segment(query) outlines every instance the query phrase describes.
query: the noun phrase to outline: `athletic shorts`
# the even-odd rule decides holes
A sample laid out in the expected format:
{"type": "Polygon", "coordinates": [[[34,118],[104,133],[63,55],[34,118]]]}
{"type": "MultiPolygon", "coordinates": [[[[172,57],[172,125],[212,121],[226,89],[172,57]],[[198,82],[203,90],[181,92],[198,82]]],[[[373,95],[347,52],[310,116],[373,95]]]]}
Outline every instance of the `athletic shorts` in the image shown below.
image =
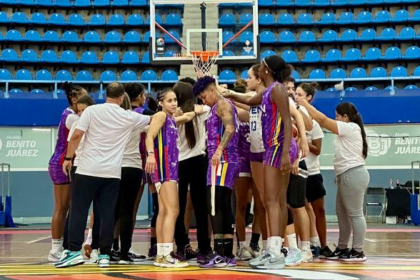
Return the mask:
{"type": "Polygon", "coordinates": [[[250,161],[263,163],[264,161],[264,156],[265,152],[257,153],[252,153],[251,151],[250,156],[250,161]]]}
{"type": "MultiPolygon", "coordinates": [[[[266,150],[264,160],[264,165],[265,165],[280,169],[281,167],[281,159],[282,155],[283,145],[279,145],[279,146],[268,147],[266,150]]],[[[290,163],[291,165],[298,157],[298,147],[296,141],[292,137],[292,139],[289,151],[290,163]]]]}
{"type": "Polygon", "coordinates": [[[304,207],[305,205],[307,180],[308,176],[306,164],[304,160],[299,161],[299,174],[295,175],[291,174],[287,191],[287,202],[293,209],[304,207]]]}
{"type": "MultiPolygon", "coordinates": [[[[234,185],[235,181],[239,174],[241,166],[241,164],[236,162],[234,163],[229,163],[223,162],[225,163],[221,163],[215,168],[213,167],[216,174],[213,174],[214,177],[215,175],[215,185],[217,185],[231,188],[232,189],[234,185]]],[[[209,162],[207,173],[207,185],[211,186],[212,184],[211,175],[212,177],[212,167],[211,162],[209,162]]]]}
{"type": "Polygon", "coordinates": [[[326,191],[323,184],[323,178],[321,174],[318,174],[314,175],[308,176],[307,182],[306,197],[308,201],[308,202],[312,202],[325,196],[326,195],[326,191]]]}
{"type": "Polygon", "coordinates": [[[56,185],[61,185],[70,184],[69,176],[67,176],[63,173],[62,166],[63,165],[55,164],[49,164],[48,171],[49,171],[49,175],[55,186],[56,185]]]}
{"type": "Polygon", "coordinates": [[[250,165],[249,156],[248,159],[242,159],[244,158],[239,159],[241,160],[240,166],[239,177],[251,177],[251,169],[250,165]]]}

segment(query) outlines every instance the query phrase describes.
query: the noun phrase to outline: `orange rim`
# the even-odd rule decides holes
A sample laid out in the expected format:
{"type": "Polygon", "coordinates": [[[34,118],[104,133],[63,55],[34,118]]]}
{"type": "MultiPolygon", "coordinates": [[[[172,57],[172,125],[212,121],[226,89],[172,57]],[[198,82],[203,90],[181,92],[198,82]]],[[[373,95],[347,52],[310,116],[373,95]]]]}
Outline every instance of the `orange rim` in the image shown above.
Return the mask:
{"type": "Polygon", "coordinates": [[[200,57],[203,62],[207,62],[211,56],[212,57],[218,56],[219,52],[217,51],[191,51],[190,53],[195,56],[198,57],[200,57]]]}

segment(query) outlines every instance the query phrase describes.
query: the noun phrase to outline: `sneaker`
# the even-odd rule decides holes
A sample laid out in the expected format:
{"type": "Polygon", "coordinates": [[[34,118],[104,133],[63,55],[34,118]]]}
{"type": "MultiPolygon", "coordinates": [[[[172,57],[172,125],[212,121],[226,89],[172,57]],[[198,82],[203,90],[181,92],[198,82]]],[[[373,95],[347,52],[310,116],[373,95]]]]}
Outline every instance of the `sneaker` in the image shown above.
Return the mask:
{"type": "Polygon", "coordinates": [[[247,261],[252,259],[253,257],[252,253],[252,249],[245,245],[238,248],[237,255],[238,259],[242,261],[247,261]]]}
{"type": "Polygon", "coordinates": [[[333,253],[329,247],[328,246],[324,246],[326,247],[320,249],[320,253],[319,257],[320,259],[324,259],[332,256],[333,254],[333,253]]]}
{"type": "Polygon", "coordinates": [[[128,253],[128,257],[132,259],[138,259],[145,260],[147,257],[144,255],[142,255],[136,252],[131,248],[130,249],[128,253]]]}
{"type": "Polygon", "coordinates": [[[305,263],[309,263],[313,261],[313,255],[310,249],[306,249],[308,250],[301,250],[302,252],[302,262],[305,263]]]}
{"type": "Polygon", "coordinates": [[[118,263],[120,265],[133,265],[134,263],[133,257],[132,259],[130,256],[131,255],[126,255],[128,256],[121,256],[121,257],[118,263]]]}
{"type": "Polygon", "coordinates": [[[106,254],[100,254],[98,257],[98,264],[99,268],[108,268],[110,263],[110,256],[106,254]]]}
{"type": "Polygon", "coordinates": [[[236,267],[237,264],[235,256],[230,256],[232,257],[225,257],[226,267],[236,267]]]}
{"type": "Polygon", "coordinates": [[[48,257],[48,261],[50,262],[54,262],[55,263],[60,261],[63,251],[61,250],[56,251],[54,252],[55,251],[50,250],[48,257]]]}
{"type": "Polygon", "coordinates": [[[120,259],[120,255],[121,255],[120,251],[116,251],[112,249],[111,251],[110,258],[110,262],[115,263],[117,263],[120,259]]]}
{"type": "Polygon", "coordinates": [[[90,254],[90,262],[93,263],[97,263],[99,258],[98,250],[97,249],[93,249],[91,253],[90,254]]]}
{"type": "Polygon", "coordinates": [[[162,262],[160,266],[163,268],[183,268],[189,266],[189,263],[185,259],[178,255],[173,252],[170,253],[170,254],[162,258],[163,261],[162,262]]]}
{"type": "Polygon", "coordinates": [[[262,266],[263,265],[269,260],[270,256],[267,250],[263,250],[261,254],[257,257],[249,261],[249,264],[251,267],[256,269],[258,266],[262,266]]]}
{"type": "Polygon", "coordinates": [[[157,246],[156,244],[154,245],[150,248],[149,249],[148,258],[151,259],[155,259],[157,255],[157,246]]]}
{"type": "Polygon", "coordinates": [[[260,254],[260,248],[258,244],[259,243],[250,243],[249,247],[251,250],[252,258],[255,258],[259,256],[260,254]]]}
{"type": "Polygon", "coordinates": [[[210,256],[209,257],[207,263],[201,264],[200,265],[201,268],[218,268],[225,267],[227,266],[226,259],[216,253],[214,253],[210,256]]]}
{"type": "Polygon", "coordinates": [[[58,261],[55,265],[56,268],[63,268],[67,267],[76,266],[84,263],[84,260],[82,255],[80,251],[75,251],[73,252],[68,250],[64,250],[62,256],[62,257],[59,262],[58,261]]]}
{"type": "Polygon", "coordinates": [[[358,252],[353,249],[352,250],[345,254],[342,254],[339,258],[340,261],[348,263],[363,262],[364,262],[368,259],[367,258],[362,250],[362,252],[358,252]]]}
{"type": "Polygon", "coordinates": [[[88,258],[90,258],[90,255],[92,251],[92,248],[90,244],[85,244],[84,247],[84,255],[88,258]]]}
{"type": "Polygon", "coordinates": [[[161,266],[163,262],[163,256],[155,256],[154,265],[154,266],[158,267],[162,267],[161,266]]]}
{"type": "Polygon", "coordinates": [[[335,251],[327,257],[326,258],[326,259],[331,260],[338,260],[340,257],[341,256],[348,253],[350,250],[348,248],[344,249],[339,249],[337,246],[335,250],[335,251]]]}
{"type": "Polygon", "coordinates": [[[310,248],[312,253],[312,254],[314,258],[318,258],[320,255],[321,248],[318,246],[312,246],[312,244],[310,248]]]}
{"type": "Polygon", "coordinates": [[[287,255],[285,259],[285,262],[286,266],[297,266],[302,263],[303,259],[301,250],[300,250],[296,248],[290,248],[287,255]]]}
{"type": "Polygon", "coordinates": [[[260,269],[275,270],[284,269],[286,265],[285,262],[285,257],[283,253],[275,252],[274,252],[270,249],[269,249],[267,254],[266,255],[266,260],[264,264],[255,266],[255,268],[260,269]]]}
{"type": "Polygon", "coordinates": [[[193,250],[192,246],[189,244],[187,244],[184,249],[183,254],[185,256],[186,260],[189,260],[196,259],[198,254],[197,253],[197,252],[193,250]]]}
{"type": "Polygon", "coordinates": [[[201,253],[198,249],[197,256],[197,263],[202,264],[204,264],[208,262],[209,261],[209,257],[210,257],[212,253],[210,250],[207,254],[201,253]]]}

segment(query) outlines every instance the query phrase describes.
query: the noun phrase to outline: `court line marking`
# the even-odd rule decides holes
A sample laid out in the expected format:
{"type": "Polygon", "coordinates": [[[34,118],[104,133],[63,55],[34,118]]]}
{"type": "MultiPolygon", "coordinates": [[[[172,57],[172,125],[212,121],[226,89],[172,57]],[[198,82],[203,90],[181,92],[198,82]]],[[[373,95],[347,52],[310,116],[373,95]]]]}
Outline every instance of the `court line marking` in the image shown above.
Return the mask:
{"type": "Polygon", "coordinates": [[[50,236],[38,238],[39,239],[32,240],[25,243],[27,244],[32,244],[43,240],[51,238],[52,237],[50,234],[50,236]]]}

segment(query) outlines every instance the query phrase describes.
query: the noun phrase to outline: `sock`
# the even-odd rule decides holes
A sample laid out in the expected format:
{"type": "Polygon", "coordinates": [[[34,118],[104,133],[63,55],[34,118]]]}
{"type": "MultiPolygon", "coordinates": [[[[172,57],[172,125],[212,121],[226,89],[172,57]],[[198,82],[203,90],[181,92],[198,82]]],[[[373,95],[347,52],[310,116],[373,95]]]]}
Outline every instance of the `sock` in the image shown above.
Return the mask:
{"type": "Polygon", "coordinates": [[[162,243],[162,255],[165,256],[169,255],[173,250],[173,243],[162,243]]]}
{"type": "Polygon", "coordinates": [[[260,235],[259,233],[252,233],[250,244],[257,244],[259,243],[260,235]]]}
{"type": "Polygon", "coordinates": [[[224,251],[223,249],[224,255],[222,256],[231,257],[233,256],[233,238],[227,238],[223,240],[224,251]]]}
{"type": "Polygon", "coordinates": [[[214,251],[217,252],[218,255],[223,256],[224,251],[223,248],[223,243],[224,245],[223,239],[214,239],[214,251]]]}
{"type": "Polygon", "coordinates": [[[311,237],[310,240],[311,245],[315,247],[320,247],[320,241],[318,236],[314,236],[316,237],[311,237]]]}
{"type": "Polygon", "coordinates": [[[272,236],[270,239],[270,241],[269,246],[271,250],[270,252],[273,251],[275,253],[280,254],[282,243],[282,238],[279,236],[272,236]]]}
{"type": "Polygon", "coordinates": [[[267,240],[263,240],[263,250],[267,250],[268,249],[267,246],[267,240]]]}
{"type": "Polygon", "coordinates": [[[92,235],[93,229],[89,228],[88,233],[87,240],[86,238],[85,244],[87,244],[91,245],[92,243],[92,235]]]}
{"type": "Polygon", "coordinates": [[[310,252],[310,241],[301,241],[301,250],[303,251],[307,251],[309,250],[310,252]]]}
{"type": "Polygon", "coordinates": [[[119,238],[114,238],[113,245],[113,250],[118,251],[119,251],[119,238]]]}
{"type": "Polygon", "coordinates": [[[61,251],[63,246],[63,239],[61,238],[59,239],[52,239],[52,251],[54,252],[61,251]]]}
{"type": "Polygon", "coordinates": [[[157,256],[162,256],[163,254],[163,244],[161,243],[157,243],[157,256]]]}
{"type": "Polygon", "coordinates": [[[151,247],[152,247],[157,244],[157,238],[155,237],[151,237],[150,240],[151,247]]]}
{"type": "Polygon", "coordinates": [[[287,238],[289,245],[290,248],[298,249],[297,241],[296,236],[296,234],[294,233],[292,234],[287,235],[287,238]]]}

